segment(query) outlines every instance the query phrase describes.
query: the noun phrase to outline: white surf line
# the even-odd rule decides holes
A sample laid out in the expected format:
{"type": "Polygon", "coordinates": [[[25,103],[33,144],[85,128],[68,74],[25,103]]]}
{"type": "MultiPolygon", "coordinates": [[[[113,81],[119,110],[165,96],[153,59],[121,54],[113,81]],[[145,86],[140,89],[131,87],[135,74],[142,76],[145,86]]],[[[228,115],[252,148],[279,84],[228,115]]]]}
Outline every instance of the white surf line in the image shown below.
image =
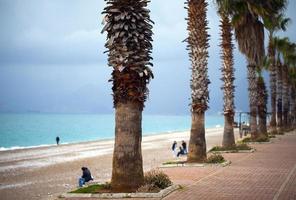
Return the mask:
{"type": "Polygon", "coordinates": [[[24,182],[20,183],[16,183],[14,184],[2,185],[1,183],[0,188],[0,190],[9,189],[11,189],[19,187],[23,187],[24,186],[33,184],[33,182],[24,182]]]}
{"type": "Polygon", "coordinates": [[[290,179],[296,169],[296,163],[293,168],[288,175],[286,179],[283,183],[280,188],[277,192],[273,199],[274,200],[278,200],[279,197],[282,192],[290,179]]]}

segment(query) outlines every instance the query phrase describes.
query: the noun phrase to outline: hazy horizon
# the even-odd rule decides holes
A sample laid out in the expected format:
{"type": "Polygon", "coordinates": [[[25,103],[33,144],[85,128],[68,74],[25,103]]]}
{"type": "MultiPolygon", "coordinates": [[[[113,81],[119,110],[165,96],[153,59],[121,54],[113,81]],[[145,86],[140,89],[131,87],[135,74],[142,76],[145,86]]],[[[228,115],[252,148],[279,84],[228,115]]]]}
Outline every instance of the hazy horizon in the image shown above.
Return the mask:
{"type": "MultiPolygon", "coordinates": [[[[102,28],[101,22],[102,18],[101,12],[105,6],[105,1],[89,0],[87,4],[81,0],[68,1],[64,0],[29,0],[25,2],[21,0],[2,0],[0,4],[0,21],[1,25],[0,42],[0,113],[12,112],[17,113],[31,112],[54,113],[100,113],[104,114],[113,113],[113,105],[111,85],[108,81],[111,76],[112,68],[107,66],[107,55],[102,53],[106,50],[104,46],[106,35],[100,33],[102,28]]],[[[183,1],[162,0],[164,1],[153,1],[148,5],[151,12],[151,18],[155,23],[153,30],[153,72],[155,77],[148,86],[150,93],[149,98],[145,105],[145,114],[161,114],[182,115],[190,113],[190,65],[188,53],[185,49],[187,44],[182,42],[187,36],[185,16],[187,16],[183,1]]],[[[207,17],[209,24],[210,43],[209,56],[210,100],[210,108],[206,113],[213,114],[222,112],[223,94],[220,88],[222,84],[220,68],[221,67],[220,52],[219,19],[212,1],[209,2],[207,17]]],[[[235,101],[236,110],[248,111],[248,97],[246,73],[246,62],[243,55],[236,48],[234,54],[236,84],[235,101]]],[[[288,36],[294,43],[296,39],[295,12],[296,2],[290,0],[286,15],[293,20],[286,32],[277,34],[283,36],[288,36]]],[[[268,84],[268,76],[265,72],[266,82],[268,84]]],[[[266,32],[265,39],[269,36],[266,32]]]]}

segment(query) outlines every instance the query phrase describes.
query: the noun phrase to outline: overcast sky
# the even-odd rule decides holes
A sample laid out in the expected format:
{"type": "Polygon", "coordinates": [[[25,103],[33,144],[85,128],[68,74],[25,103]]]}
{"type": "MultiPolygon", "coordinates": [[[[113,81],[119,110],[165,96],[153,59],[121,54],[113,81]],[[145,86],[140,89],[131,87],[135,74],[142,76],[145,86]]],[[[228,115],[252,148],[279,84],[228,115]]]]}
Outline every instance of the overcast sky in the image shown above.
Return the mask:
{"type": "MultiPolygon", "coordinates": [[[[112,69],[107,66],[107,56],[102,53],[106,50],[104,46],[106,35],[100,33],[102,17],[101,13],[105,5],[104,0],[0,0],[0,112],[18,112],[35,111],[59,113],[109,113],[113,112],[111,85],[108,81],[112,69]]],[[[157,114],[189,114],[190,92],[189,82],[190,78],[190,63],[185,48],[186,44],[181,42],[186,38],[186,12],[183,1],[175,0],[152,0],[149,6],[152,19],[155,23],[153,30],[154,34],[153,51],[154,65],[153,70],[155,77],[149,85],[150,93],[149,99],[146,103],[145,113],[157,114]]],[[[209,113],[216,113],[222,110],[221,73],[219,69],[221,65],[219,42],[219,18],[216,13],[214,4],[209,0],[208,14],[210,41],[209,76],[211,81],[210,88],[210,108],[209,113]]],[[[248,110],[246,71],[246,63],[243,56],[236,49],[235,54],[236,81],[236,110],[248,110]]],[[[293,22],[289,27],[287,32],[280,34],[290,37],[291,41],[296,42],[296,26],[293,22]]],[[[286,15],[295,21],[296,2],[291,0],[286,15]]]]}

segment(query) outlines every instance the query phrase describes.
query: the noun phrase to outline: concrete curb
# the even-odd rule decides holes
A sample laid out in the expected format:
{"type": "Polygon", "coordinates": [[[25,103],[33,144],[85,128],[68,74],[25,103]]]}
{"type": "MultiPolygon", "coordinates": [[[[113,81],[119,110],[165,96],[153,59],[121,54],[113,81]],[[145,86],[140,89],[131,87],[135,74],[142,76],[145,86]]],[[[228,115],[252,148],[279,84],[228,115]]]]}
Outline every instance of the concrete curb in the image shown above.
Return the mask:
{"type": "Polygon", "coordinates": [[[85,194],[79,193],[81,194],[75,193],[65,193],[59,196],[59,198],[94,198],[109,199],[128,198],[162,198],[166,196],[176,190],[180,188],[180,185],[173,185],[169,187],[164,189],[157,193],[101,193],[93,194],[89,193],[85,194]]]}
{"type": "Polygon", "coordinates": [[[165,168],[182,167],[199,167],[216,166],[220,166],[224,167],[230,165],[231,163],[231,161],[226,161],[222,163],[217,163],[213,164],[209,163],[188,163],[172,164],[168,164],[159,166],[159,168],[165,168]]]}
{"type": "Polygon", "coordinates": [[[256,151],[253,147],[252,149],[248,150],[233,150],[219,151],[211,151],[208,153],[252,153],[256,151]]]}

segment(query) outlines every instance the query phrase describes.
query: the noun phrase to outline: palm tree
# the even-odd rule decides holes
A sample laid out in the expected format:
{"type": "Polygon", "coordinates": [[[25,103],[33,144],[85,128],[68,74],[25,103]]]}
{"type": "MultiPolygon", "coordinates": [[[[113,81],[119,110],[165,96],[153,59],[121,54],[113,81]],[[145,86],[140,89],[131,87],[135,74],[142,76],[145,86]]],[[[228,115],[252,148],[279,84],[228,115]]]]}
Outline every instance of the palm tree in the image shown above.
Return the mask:
{"type": "Polygon", "coordinates": [[[289,111],[290,113],[290,88],[291,90],[290,84],[289,67],[291,63],[294,58],[295,50],[296,46],[287,39],[283,49],[282,50],[283,58],[284,62],[283,67],[283,125],[286,130],[289,130],[290,128],[289,111]]]}
{"type": "Polygon", "coordinates": [[[268,1],[262,0],[255,1],[249,0],[226,0],[224,6],[231,17],[236,39],[238,43],[239,50],[246,56],[248,63],[247,70],[248,68],[249,94],[250,120],[251,137],[254,139],[258,137],[257,128],[257,95],[256,72],[256,66],[261,66],[265,52],[264,51],[264,29],[262,21],[261,22],[262,18],[273,16],[274,14],[278,12],[277,7],[281,7],[283,2],[279,0],[268,1]]]}
{"type": "Polygon", "coordinates": [[[267,108],[267,104],[268,96],[265,84],[264,78],[263,78],[261,73],[261,69],[258,69],[257,87],[258,89],[258,118],[259,116],[258,125],[259,137],[267,137],[267,129],[266,122],[267,108]]]}
{"type": "Polygon", "coordinates": [[[221,26],[220,24],[221,32],[221,41],[222,41],[220,45],[222,49],[221,52],[221,56],[223,63],[221,68],[222,76],[221,80],[224,82],[222,88],[224,92],[224,130],[223,137],[222,146],[229,147],[235,145],[234,133],[233,128],[235,110],[234,101],[234,88],[235,88],[233,83],[235,79],[234,77],[233,58],[232,30],[231,24],[228,16],[225,10],[223,10],[224,6],[225,0],[215,0],[218,7],[218,12],[221,18],[221,26]]]}
{"type": "MultiPolygon", "coordinates": [[[[275,37],[274,39],[274,43],[277,55],[276,65],[277,67],[277,112],[277,124],[278,132],[281,133],[283,132],[283,77],[284,79],[283,74],[284,65],[280,59],[284,57],[283,54],[284,53],[288,43],[288,38],[281,38],[275,37]]],[[[286,89],[286,85],[285,83],[285,87],[286,89]]],[[[285,93],[285,97],[286,99],[286,95],[285,93]]]]}
{"type": "Polygon", "coordinates": [[[271,134],[275,134],[277,133],[276,124],[276,81],[277,73],[275,59],[275,49],[273,43],[273,41],[274,33],[280,30],[281,30],[285,31],[288,23],[289,23],[290,19],[284,17],[283,13],[285,9],[287,4],[287,0],[279,0],[283,3],[277,7],[276,10],[278,10],[276,14],[272,16],[264,17],[263,19],[265,28],[268,30],[269,34],[268,55],[270,62],[269,68],[270,76],[271,106],[271,112],[270,131],[271,134]]]}
{"type": "Polygon", "coordinates": [[[188,10],[187,27],[188,32],[189,30],[189,35],[187,39],[188,45],[189,55],[191,62],[192,69],[191,82],[191,95],[192,103],[191,107],[192,117],[191,132],[190,136],[188,158],[188,162],[203,162],[206,158],[205,123],[204,125],[205,115],[205,111],[207,110],[209,97],[208,85],[210,82],[208,78],[207,71],[207,63],[208,53],[207,49],[209,46],[208,42],[209,38],[207,31],[207,25],[208,23],[206,19],[207,3],[203,0],[187,0],[187,5],[186,9],[188,10]]]}
{"type": "Polygon", "coordinates": [[[106,24],[101,32],[107,31],[107,41],[105,45],[108,53],[108,63],[113,69],[111,81],[113,82],[113,96],[115,111],[115,141],[113,157],[112,179],[111,182],[112,189],[116,191],[133,191],[143,184],[143,170],[141,146],[142,134],[141,122],[142,118],[142,112],[146,98],[148,93],[147,84],[153,75],[149,67],[151,58],[150,56],[152,47],[151,43],[152,39],[152,27],[149,15],[149,11],[146,7],[149,1],[147,0],[107,0],[107,5],[102,13],[105,14],[105,20],[106,24]]]}
{"type": "Polygon", "coordinates": [[[237,10],[234,9],[231,14],[235,33],[235,37],[238,43],[239,50],[246,56],[248,63],[247,67],[248,71],[249,93],[250,122],[250,127],[251,137],[254,139],[258,137],[257,130],[257,95],[256,72],[256,66],[261,65],[263,59],[264,53],[264,30],[263,25],[261,21],[259,21],[259,13],[254,8],[259,8],[255,5],[247,1],[234,1],[237,7],[241,8],[237,10]]]}
{"type": "Polygon", "coordinates": [[[296,97],[296,48],[294,52],[290,57],[290,62],[289,75],[291,82],[290,81],[291,86],[290,95],[291,102],[290,103],[290,111],[291,123],[292,129],[295,129],[296,127],[296,101],[295,103],[296,97]]]}

